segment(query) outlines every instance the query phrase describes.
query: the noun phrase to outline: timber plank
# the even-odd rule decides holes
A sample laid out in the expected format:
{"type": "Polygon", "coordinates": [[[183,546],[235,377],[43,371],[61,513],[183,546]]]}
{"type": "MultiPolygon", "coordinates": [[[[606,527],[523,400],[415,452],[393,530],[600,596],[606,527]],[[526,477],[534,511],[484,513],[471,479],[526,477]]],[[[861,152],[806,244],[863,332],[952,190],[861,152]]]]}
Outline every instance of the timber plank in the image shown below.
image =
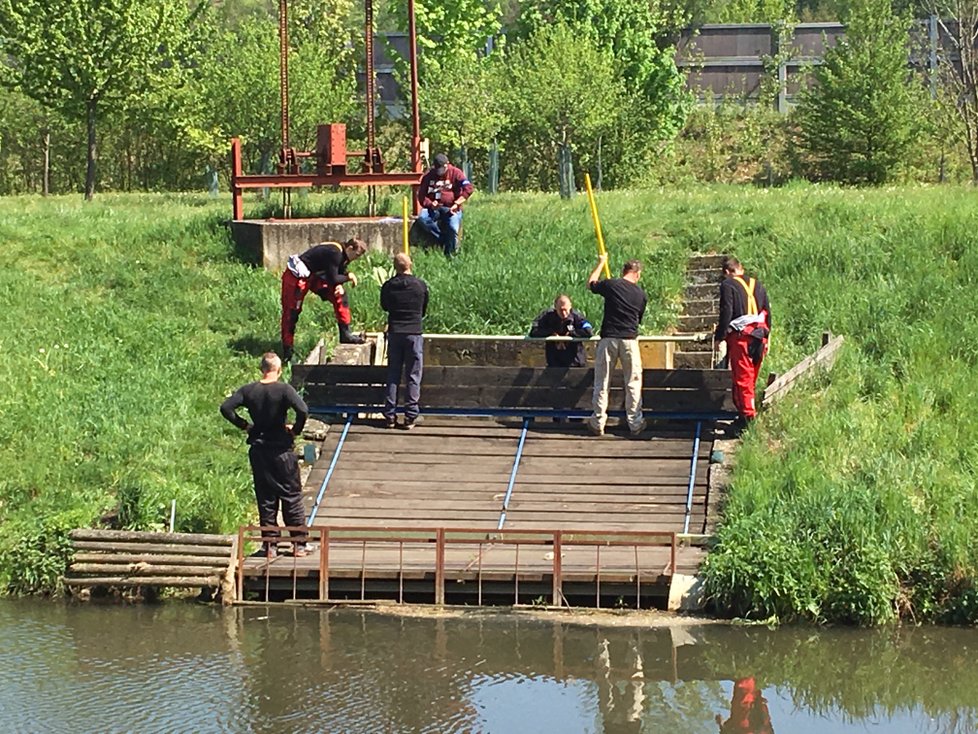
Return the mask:
{"type": "Polygon", "coordinates": [[[118,587],[143,586],[184,587],[215,587],[220,586],[222,576],[217,575],[206,577],[158,577],[152,578],[112,576],[76,578],[65,576],[64,581],[66,585],[76,587],[111,586],[118,587]]]}
{"type": "Polygon", "coordinates": [[[178,575],[186,577],[194,577],[201,576],[210,577],[215,574],[215,568],[210,566],[156,565],[141,563],[117,564],[95,563],[72,563],[69,568],[71,574],[91,574],[102,575],[117,574],[121,576],[128,576],[149,577],[169,575],[178,575]]]}
{"type": "Polygon", "coordinates": [[[177,533],[134,531],[125,531],[104,529],[78,528],[70,531],[69,536],[72,540],[87,541],[100,541],[105,540],[115,542],[144,543],[187,543],[195,545],[209,545],[225,547],[230,547],[232,543],[232,536],[228,535],[177,533]]]}
{"type": "MultiPolygon", "coordinates": [[[[528,386],[551,387],[565,385],[589,387],[593,384],[593,368],[498,367],[492,366],[456,366],[430,365],[425,368],[421,387],[446,385],[475,386],[528,386]]],[[[386,366],[322,365],[318,366],[296,366],[293,370],[293,383],[301,385],[384,385],[386,381],[386,366]]],[[[729,375],[723,370],[684,370],[644,369],[643,384],[655,387],[709,389],[729,387],[729,375]]]]}
{"type": "Polygon", "coordinates": [[[207,557],[171,555],[98,553],[76,553],[73,560],[77,563],[122,564],[143,563],[152,563],[168,565],[194,566],[207,565],[213,568],[225,568],[228,563],[228,555],[207,557]]]}
{"type": "Polygon", "coordinates": [[[230,556],[230,547],[171,544],[161,544],[90,541],[75,541],[71,544],[77,550],[104,551],[115,551],[135,554],[146,553],[155,553],[181,555],[216,556],[226,558],[230,556]]]}

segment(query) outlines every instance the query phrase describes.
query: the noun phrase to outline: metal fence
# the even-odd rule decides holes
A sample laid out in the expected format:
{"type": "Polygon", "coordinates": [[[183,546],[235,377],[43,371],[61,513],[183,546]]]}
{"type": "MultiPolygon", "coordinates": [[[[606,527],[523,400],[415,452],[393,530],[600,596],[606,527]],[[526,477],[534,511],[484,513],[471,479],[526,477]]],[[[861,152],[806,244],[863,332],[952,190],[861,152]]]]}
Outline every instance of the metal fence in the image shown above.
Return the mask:
{"type": "MultiPolygon", "coordinates": [[[[741,24],[707,25],[684,32],[677,46],[677,66],[687,73],[687,86],[702,103],[715,103],[723,99],[733,99],[748,103],[762,101],[765,81],[775,90],[774,103],[779,111],[787,112],[810,80],[807,70],[821,63],[827,50],[835,46],[846,33],[843,24],[838,22],[799,23],[793,27],[768,24],[741,24]]],[[[916,21],[911,31],[911,50],[907,67],[928,72],[933,92],[940,53],[950,52],[951,44],[944,42],[936,16],[916,21]]]]}

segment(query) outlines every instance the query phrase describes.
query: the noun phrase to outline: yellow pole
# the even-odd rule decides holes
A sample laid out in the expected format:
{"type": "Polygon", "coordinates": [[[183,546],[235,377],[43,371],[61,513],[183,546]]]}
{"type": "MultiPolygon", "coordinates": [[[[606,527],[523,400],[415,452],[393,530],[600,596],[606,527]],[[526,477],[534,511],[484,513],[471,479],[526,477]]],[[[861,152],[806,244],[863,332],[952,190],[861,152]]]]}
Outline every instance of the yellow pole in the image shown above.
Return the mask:
{"type": "MultiPolygon", "coordinates": [[[[607,251],[605,245],[596,202],[589,174],[585,172],[585,181],[587,194],[596,234],[599,255],[606,255],[607,251]]],[[[606,278],[610,278],[610,270],[607,260],[604,265],[604,273],[606,278]]]]}
{"type": "Polygon", "coordinates": [[[403,246],[403,253],[410,255],[409,238],[409,205],[407,197],[403,197],[402,204],[402,224],[403,246]]]}

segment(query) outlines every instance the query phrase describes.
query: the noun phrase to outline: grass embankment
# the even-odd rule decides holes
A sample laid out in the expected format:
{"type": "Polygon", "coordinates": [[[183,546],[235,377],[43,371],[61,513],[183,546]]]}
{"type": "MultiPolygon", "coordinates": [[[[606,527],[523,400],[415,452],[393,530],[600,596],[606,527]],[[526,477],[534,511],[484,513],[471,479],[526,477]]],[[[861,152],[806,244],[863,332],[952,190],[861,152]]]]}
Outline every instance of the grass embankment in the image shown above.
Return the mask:
{"type": "MultiPolygon", "coordinates": [[[[685,260],[691,252],[726,251],[740,255],[766,282],[776,311],[775,336],[768,367],[782,371],[816,348],[823,328],[847,335],[848,345],[831,378],[801,390],[748,435],[709,567],[709,586],[724,609],[763,618],[879,623],[899,615],[938,621],[978,621],[976,574],[978,424],[972,406],[978,325],[971,313],[971,291],[978,280],[978,202],[970,189],[843,190],[806,187],[771,190],[720,188],[604,194],[599,201],[614,264],[637,255],[648,262],[643,281],[653,305],[645,326],[652,333],[668,326],[679,310],[685,260]]],[[[236,255],[221,224],[227,204],[182,196],[104,197],[87,206],[77,199],[0,199],[0,232],[6,264],[0,273],[3,409],[0,443],[0,583],[13,592],[50,588],[62,567],[63,529],[111,514],[117,526],[160,527],[176,497],[179,530],[228,530],[252,514],[250,485],[241,437],[220,419],[215,407],[229,390],[254,376],[255,355],[277,344],[278,278],[245,264],[236,255]]],[[[564,290],[596,321],[600,301],[584,292],[583,279],[593,263],[593,236],[584,201],[533,195],[476,200],[467,210],[463,254],[451,264],[437,253],[416,253],[416,270],[432,286],[431,331],[519,333],[556,292],[564,290]]],[[[308,350],[322,332],[333,333],[329,308],[312,298],[299,324],[298,350],[308,350]]],[[[355,326],[375,327],[382,323],[377,284],[366,277],[353,294],[355,326]]],[[[373,255],[360,271],[385,261],[373,255]]]]}

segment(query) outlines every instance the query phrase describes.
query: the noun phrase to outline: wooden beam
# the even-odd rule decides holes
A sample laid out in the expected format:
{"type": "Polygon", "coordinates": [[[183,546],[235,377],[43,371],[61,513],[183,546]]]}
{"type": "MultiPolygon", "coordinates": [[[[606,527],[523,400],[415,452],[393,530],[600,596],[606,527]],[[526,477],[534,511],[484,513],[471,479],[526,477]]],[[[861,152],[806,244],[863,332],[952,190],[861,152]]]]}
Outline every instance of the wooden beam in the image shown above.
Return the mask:
{"type": "Polygon", "coordinates": [[[232,543],[232,536],[228,535],[128,531],[101,529],[79,528],[70,531],[69,536],[72,540],[89,541],[105,540],[112,542],[181,543],[191,543],[195,545],[210,545],[230,547],[232,543]]]}
{"type": "Polygon", "coordinates": [[[817,369],[830,370],[834,364],[844,341],[842,335],[830,339],[815,353],[804,359],[775,380],[765,389],[762,405],[766,407],[772,405],[781,399],[803,378],[809,376],[817,369]]]}

